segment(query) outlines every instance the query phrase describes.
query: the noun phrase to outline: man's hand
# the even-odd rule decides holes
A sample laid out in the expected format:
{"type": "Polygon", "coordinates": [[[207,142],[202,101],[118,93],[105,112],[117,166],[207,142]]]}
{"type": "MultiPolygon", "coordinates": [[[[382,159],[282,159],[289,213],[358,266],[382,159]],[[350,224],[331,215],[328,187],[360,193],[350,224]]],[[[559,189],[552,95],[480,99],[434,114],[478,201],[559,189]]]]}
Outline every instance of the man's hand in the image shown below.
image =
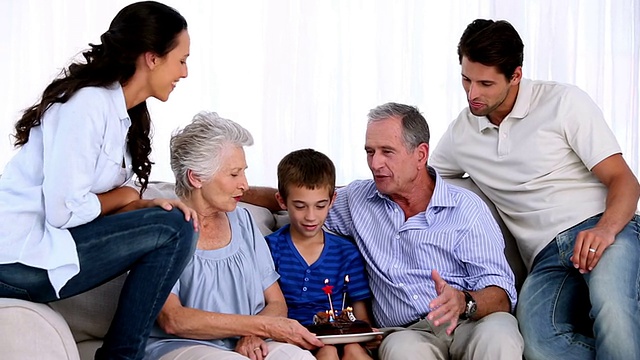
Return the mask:
{"type": "Polygon", "coordinates": [[[269,337],[275,340],[293,344],[308,350],[325,346],[315,335],[311,333],[303,326],[299,322],[295,320],[282,317],[270,317],[269,324],[269,337]]]}
{"type": "Polygon", "coordinates": [[[464,294],[459,290],[455,289],[446,283],[440,276],[438,272],[434,269],[432,272],[432,278],[435,282],[435,286],[438,297],[429,304],[430,308],[434,310],[429,313],[427,317],[436,326],[449,322],[450,324],[446,330],[447,334],[450,335],[456,327],[459,317],[465,310],[465,305],[464,294]]]}
{"type": "Polygon", "coordinates": [[[264,340],[259,337],[255,336],[247,336],[240,338],[235,348],[236,352],[252,360],[263,360],[268,354],[269,349],[267,344],[264,340]]]}
{"type": "Polygon", "coordinates": [[[606,249],[615,241],[615,234],[612,232],[596,226],[596,227],[582,231],[577,236],[573,255],[571,258],[575,268],[579,269],[580,273],[584,274],[593,270],[606,249]]]}

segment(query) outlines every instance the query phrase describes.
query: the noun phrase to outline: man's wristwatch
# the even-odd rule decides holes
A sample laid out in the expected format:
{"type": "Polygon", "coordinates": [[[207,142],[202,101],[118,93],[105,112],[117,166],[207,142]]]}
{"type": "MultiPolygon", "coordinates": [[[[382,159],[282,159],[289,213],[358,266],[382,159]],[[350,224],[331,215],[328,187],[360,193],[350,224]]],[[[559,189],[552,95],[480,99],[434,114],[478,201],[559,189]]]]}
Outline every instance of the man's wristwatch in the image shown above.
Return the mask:
{"type": "Polygon", "coordinates": [[[463,295],[464,293],[466,306],[465,307],[465,312],[460,315],[460,319],[465,320],[469,319],[473,317],[477,310],[477,304],[475,300],[471,295],[469,292],[462,290],[463,295]]]}

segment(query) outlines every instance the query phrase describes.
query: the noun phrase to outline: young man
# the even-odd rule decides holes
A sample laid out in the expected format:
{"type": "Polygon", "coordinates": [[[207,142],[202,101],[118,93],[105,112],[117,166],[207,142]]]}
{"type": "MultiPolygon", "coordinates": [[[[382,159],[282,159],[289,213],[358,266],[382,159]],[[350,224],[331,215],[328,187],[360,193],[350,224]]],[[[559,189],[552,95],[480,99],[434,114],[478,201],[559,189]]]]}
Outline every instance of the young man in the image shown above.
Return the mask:
{"type": "MultiPolygon", "coordinates": [[[[340,310],[350,305],[357,319],[369,322],[367,301],[370,297],[363,261],[355,245],[349,240],[323,231],[322,227],[335,197],[335,166],[326,155],[311,149],[305,149],[292,152],[283,158],[278,165],[278,192],[276,198],[281,208],[288,212],[291,223],[266,237],[277,271],[280,275],[280,285],[285,297],[288,309],[288,317],[298,320],[302,325],[312,325],[314,314],[331,309],[328,296],[322,289],[326,285],[333,285],[332,303],[333,309],[340,310]],[[345,291],[350,302],[343,304],[345,291]],[[325,278],[329,283],[325,285],[325,278]]],[[[315,354],[318,359],[339,359],[342,352],[344,359],[371,359],[366,350],[358,343],[344,345],[339,351],[335,346],[326,345],[315,354]]]]}
{"type": "Polygon", "coordinates": [[[575,87],[556,83],[522,79],[523,44],[517,32],[508,22],[478,19],[469,25],[460,39],[458,54],[462,69],[462,83],[470,104],[449,127],[432,156],[431,163],[443,177],[456,177],[467,173],[496,206],[506,224],[517,240],[522,256],[530,271],[521,291],[517,314],[525,341],[525,358],[530,359],[611,359],[631,359],[640,354],[640,303],[638,295],[640,267],[640,218],[634,214],[640,194],[640,185],[622,157],[620,147],[597,106],[584,92],[575,87]]]}

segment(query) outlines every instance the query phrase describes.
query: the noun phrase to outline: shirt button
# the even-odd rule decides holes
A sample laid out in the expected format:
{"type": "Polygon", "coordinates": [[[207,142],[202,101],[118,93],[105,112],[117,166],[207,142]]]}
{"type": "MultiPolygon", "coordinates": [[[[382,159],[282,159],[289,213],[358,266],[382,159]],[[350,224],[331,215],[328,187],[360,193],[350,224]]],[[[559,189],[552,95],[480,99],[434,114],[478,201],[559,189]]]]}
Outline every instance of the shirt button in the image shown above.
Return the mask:
{"type": "Polygon", "coordinates": [[[307,287],[306,286],[302,288],[303,291],[307,291],[307,287]]]}
{"type": "Polygon", "coordinates": [[[406,284],[403,283],[399,283],[399,286],[402,287],[406,284]]]}
{"type": "Polygon", "coordinates": [[[416,300],[418,299],[418,295],[413,295],[413,299],[416,300]]]}
{"type": "Polygon", "coordinates": [[[398,211],[398,209],[394,209],[394,212],[397,213],[398,211]]]}
{"type": "Polygon", "coordinates": [[[305,278],[304,281],[309,281],[309,278],[305,278]]]}
{"type": "Polygon", "coordinates": [[[310,273],[312,271],[308,269],[307,268],[306,273],[310,273]]]}
{"type": "Polygon", "coordinates": [[[399,234],[395,236],[395,239],[399,239],[400,238],[399,234]]]}
{"type": "Polygon", "coordinates": [[[397,264],[393,266],[393,267],[397,269],[399,266],[397,264]]]}

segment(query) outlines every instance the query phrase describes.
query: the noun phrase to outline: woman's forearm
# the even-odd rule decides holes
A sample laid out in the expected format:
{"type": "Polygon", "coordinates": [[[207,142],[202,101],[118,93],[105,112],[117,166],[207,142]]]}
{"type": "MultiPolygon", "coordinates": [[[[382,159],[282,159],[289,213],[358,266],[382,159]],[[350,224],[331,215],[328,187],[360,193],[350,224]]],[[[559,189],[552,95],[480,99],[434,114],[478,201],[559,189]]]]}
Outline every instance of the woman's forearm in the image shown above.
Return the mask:
{"type": "Polygon", "coordinates": [[[136,189],[126,186],[122,186],[101,194],[97,195],[101,205],[101,215],[106,215],[118,212],[120,210],[132,202],[140,199],[140,194],[136,189]]]}

